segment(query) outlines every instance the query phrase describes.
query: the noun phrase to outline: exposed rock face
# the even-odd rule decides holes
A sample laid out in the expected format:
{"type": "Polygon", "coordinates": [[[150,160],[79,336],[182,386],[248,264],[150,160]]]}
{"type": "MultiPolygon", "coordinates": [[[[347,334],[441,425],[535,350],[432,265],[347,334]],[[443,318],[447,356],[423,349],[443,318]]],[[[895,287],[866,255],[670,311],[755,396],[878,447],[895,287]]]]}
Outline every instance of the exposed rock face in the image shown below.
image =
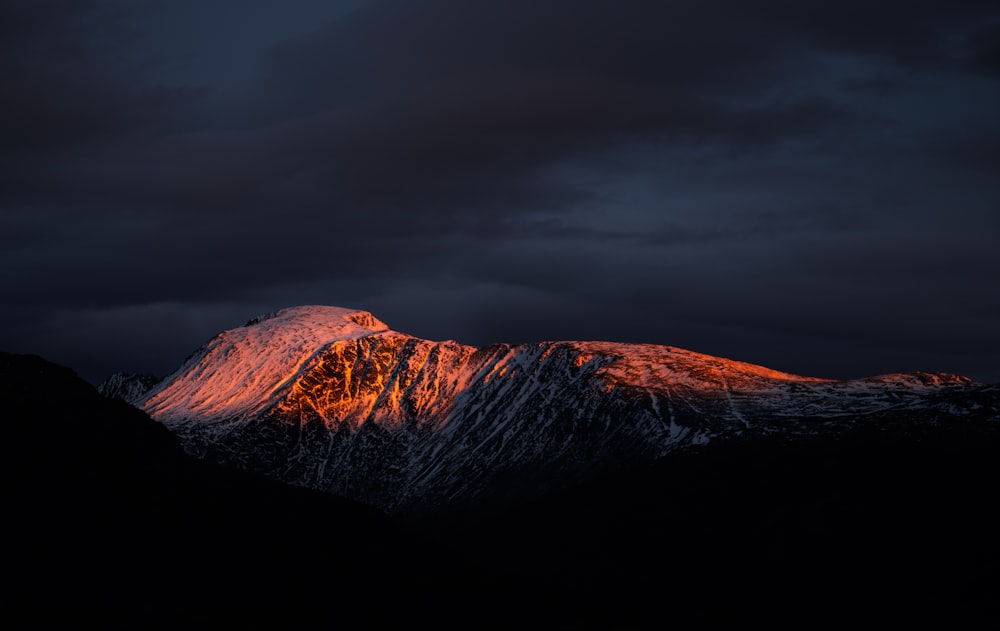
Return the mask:
{"type": "Polygon", "coordinates": [[[132,404],[140,403],[145,400],[145,395],[161,380],[156,376],[145,374],[134,374],[122,372],[117,372],[100,384],[97,389],[100,394],[113,399],[120,399],[132,404]]]}

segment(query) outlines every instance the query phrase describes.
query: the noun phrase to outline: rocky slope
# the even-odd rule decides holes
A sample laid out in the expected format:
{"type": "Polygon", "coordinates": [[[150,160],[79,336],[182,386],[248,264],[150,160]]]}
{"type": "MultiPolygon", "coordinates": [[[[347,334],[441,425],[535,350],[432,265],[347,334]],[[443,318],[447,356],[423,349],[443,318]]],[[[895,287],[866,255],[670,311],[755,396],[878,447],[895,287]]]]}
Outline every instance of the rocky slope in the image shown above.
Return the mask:
{"type": "Polygon", "coordinates": [[[570,341],[474,348],[451,341],[433,342],[396,332],[367,312],[309,305],[283,310],[215,336],[161,383],[132,400],[176,433],[190,453],[296,484],[348,497],[396,513],[419,512],[435,507],[504,502],[563,488],[625,465],[657,459],[669,453],[735,437],[821,435],[859,424],[877,423],[885,427],[998,419],[1000,404],[998,389],[945,373],[910,373],[841,381],[799,376],[667,346],[570,341]]]}

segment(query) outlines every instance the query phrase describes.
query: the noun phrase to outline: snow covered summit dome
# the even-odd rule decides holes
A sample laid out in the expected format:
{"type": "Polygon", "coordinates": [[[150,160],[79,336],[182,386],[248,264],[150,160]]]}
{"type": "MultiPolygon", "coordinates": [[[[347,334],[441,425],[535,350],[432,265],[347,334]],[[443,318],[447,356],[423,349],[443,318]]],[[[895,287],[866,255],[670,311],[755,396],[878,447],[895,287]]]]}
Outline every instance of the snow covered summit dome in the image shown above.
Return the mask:
{"type": "Polygon", "coordinates": [[[163,418],[193,416],[223,418],[246,413],[269,399],[269,395],[296,377],[313,356],[335,342],[359,338],[388,330],[388,326],[366,311],[327,306],[310,305],[284,309],[252,319],[244,326],[225,331],[214,337],[151,393],[143,407],[152,415],[163,418]]]}

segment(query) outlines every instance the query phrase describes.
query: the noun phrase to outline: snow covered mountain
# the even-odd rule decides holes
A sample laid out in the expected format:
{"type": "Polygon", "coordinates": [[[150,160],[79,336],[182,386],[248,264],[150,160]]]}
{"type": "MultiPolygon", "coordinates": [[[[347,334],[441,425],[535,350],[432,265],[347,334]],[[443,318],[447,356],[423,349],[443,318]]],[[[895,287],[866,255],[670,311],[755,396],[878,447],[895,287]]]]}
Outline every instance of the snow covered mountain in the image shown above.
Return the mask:
{"type": "Polygon", "coordinates": [[[475,348],[452,341],[432,342],[396,332],[367,312],[332,307],[306,306],[281,310],[215,336],[177,370],[145,393],[130,391],[127,397],[175,432],[190,453],[214,461],[231,464],[293,484],[328,491],[396,513],[418,512],[434,506],[498,502],[545,493],[628,464],[654,460],[672,452],[735,436],[821,434],[859,423],[898,424],[1000,419],[1000,390],[958,376],[939,373],[907,373],[844,381],[799,376],[667,346],[568,341],[475,348]]]}

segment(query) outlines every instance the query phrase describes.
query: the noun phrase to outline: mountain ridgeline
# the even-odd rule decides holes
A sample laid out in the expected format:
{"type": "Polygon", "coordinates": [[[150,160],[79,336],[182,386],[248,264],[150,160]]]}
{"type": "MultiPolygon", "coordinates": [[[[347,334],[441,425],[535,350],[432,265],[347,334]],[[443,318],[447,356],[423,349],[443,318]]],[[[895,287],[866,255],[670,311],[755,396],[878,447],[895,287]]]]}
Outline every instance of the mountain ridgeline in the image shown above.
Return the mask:
{"type": "Polygon", "coordinates": [[[656,461],[669,454],[701,449],[707,445],[765,437],[778,442],[813,436],[835,436],[858,429],[906,434],[944,425],[993,422],[1000,418],[1000,389],[944,373],[907,373],[844,381],[799,376],[667,346],[570,341],[474,348],[451,341],[433,342],[396,332],[367,312],[309,305],[282,310],[215,336],[173,373],[147,390],[126,379],[102,385],[103,391],[128,399],[174,432],[190,455],[355,500],[394,514],[416,515],[471,506],[500,506],[567,489],[625,467],[656,461]]]}
{"type": "Polygon", "coordinates": [[[0,409],[4,410],[12,578],[4,603],[12,620],[48,627],[94,623],[105,628],[189,628],[193,624],[289,629],[346,626],[352,628],[616,629],[725,628],[757,623],[768,628],[842,628],[861,619],[882,626],[930,624],[944,628],[996,628],[1000,621],[1000,526],[994,510],[1000,453],[1000,388],[953,375],[914,373],[841,381],[802,377],[671,347],[590,342],[557,342],[480,348],[423,340],[392,331],[368,313],[328,307],[300,307],[271,314],[215,336],[164,380],[118,375],[95,390],[68,370],[32,356],[0,354],[0,409]]]}

